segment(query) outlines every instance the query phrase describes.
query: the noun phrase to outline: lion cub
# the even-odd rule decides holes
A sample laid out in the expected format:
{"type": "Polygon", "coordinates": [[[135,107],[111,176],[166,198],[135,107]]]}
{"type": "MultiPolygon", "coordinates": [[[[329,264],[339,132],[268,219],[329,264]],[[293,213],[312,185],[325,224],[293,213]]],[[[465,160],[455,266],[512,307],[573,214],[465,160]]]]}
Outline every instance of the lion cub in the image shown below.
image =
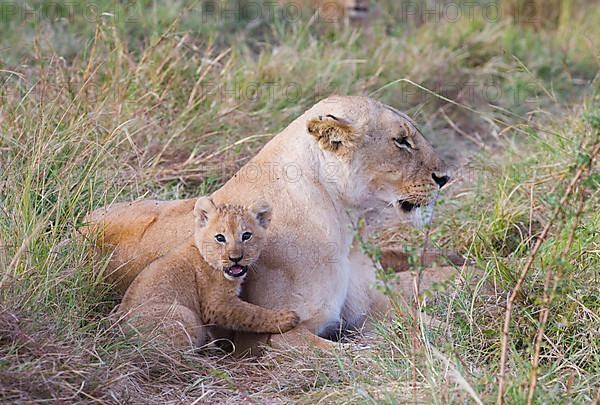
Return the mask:
{"type": "Polygon", "coordinates": [[[202,197],[196,203],[194,209],[195,223],[194,236],[164,256],[154,261],[137,276],[126,292],[119,309],[132,321],[146,328],[159,325],[161,334],[176,346],[203,345],[207,339],[206,326],[212,325],[235,330],[263,333],[282,333],[294,328],[299,322],[299,317],[295,312],[287,310],[269,310],[244,301],[238,297],[244,277],[258,259],[266,238],[266,230],[271,220],[271,208],[266,202],[259,202],[248,208],[234,205],[215,206],[210,197],[202,197]]]}

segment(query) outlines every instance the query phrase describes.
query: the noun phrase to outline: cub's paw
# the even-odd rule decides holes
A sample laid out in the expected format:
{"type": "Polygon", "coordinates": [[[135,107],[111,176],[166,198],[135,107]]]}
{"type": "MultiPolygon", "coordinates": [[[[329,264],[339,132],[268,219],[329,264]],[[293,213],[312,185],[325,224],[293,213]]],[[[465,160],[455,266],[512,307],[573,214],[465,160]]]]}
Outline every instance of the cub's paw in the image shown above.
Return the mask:
{"type": "Polygon", "coordinates": [[[283,310],[280,317],[278,321],[278,327],[281,332],[286,332],[296,327],[300,323],[300,318],[297,313],[293,311],[283,310]]]}

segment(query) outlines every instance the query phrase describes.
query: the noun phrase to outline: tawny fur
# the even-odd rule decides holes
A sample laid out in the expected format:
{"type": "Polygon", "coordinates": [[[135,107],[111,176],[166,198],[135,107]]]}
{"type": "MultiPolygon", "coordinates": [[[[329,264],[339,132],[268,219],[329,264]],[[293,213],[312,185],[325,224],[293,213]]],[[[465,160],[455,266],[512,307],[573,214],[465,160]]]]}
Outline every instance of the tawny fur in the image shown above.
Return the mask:
{"type": "Polygon", "coordinates": [[[132,282],[123,299],[119,309],[144,331],[160,325],[160,334],[177,347],[200,346],[207,341],[207,327],[214,326],[234,330],[265,333],[276,333],[287,332],[299,323],[299,317],[295,312],[286,310],[270,310],[245,302],[238,297],[243,278],[228,279],[224,275],[223,268],[232,264],[229,258],[233,255],[243,256],[241,263],[250,267],[257,261],[265,240],[266,229],[243,207],[235,205],[217,206],[203,219],[196,218],[195,235],[162,257],[154,261],[132,282]],[[227,243],[220,244],[213,239],[217,233],[227,236],[227,243]],[[243,242],[240,237],[243,232],[251,232],[252,238],[243,242]]]}
{"type": "MultiPolygon", "coordinates": [[[[265,248],[257,263],[259,271],[249,274],[244,284],[244,298],[249,302],[268,308],[293,308],[302,319],[301,326],[281,336],[308,332],[323,336],[341,323],[355,327],[363,325],[368,316],[385,314],[390,305],[376,285],[374,265],[355,242],[355,228],[361,217],[367,221],[363,232],[370,233],[407,221],[419,222],[422,216],[420,208],[404,213],[397,202],[404,200],[417,204],[433,204],[439,188],[432,176],[445,174],[445,165],[408,117],[392,108],[369,98],[336,96],[322,100],[294,121],[271,141],[213,196],[215,203],[247,205],[261,197],[272,205],[274,214],[268,232],[265,248]],[[324,143],[333,124],[336,136],[351,132],[353,141],[336,147],[324,143]],[[399,141],[407,141],[413,148],[398,146],[399,141]],[[346,130],[340,132],[337,122],[343,122],[346,130]]],[[[116,280],[121,291],[125,290],[131,281],[146,265],[164,252],[180,244],[192,234],[194,199],[168,202],[148,201],[113,205],[90,214],[88,232],[104,234],[98,240],[98,247],[113,254],[108,270],[111,280],[116,280]]],[[[237,345],[250,344],[256,336],[238,335],[237,345]]]]}

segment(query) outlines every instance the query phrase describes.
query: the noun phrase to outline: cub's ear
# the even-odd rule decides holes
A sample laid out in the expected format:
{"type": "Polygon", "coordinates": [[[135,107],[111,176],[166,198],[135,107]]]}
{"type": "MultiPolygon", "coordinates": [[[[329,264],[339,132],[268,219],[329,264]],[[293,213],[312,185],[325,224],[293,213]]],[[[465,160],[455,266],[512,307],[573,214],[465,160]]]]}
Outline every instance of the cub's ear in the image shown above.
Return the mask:
{"type": "Polygon", "coordinates": [[[261,200],[256,202],[250,207],[250,211],[255,217],[260,226],[266,229],[269,225],[271,221],[272,215],[272,209],[270,204],[263,200],[261,200]]]}
{"type": "Polygon", "coordinates": [[[213,201],[210,197],[200,197],[196,202],[194,208],[194,216],[198,225],[200,226],[204,226],[208,220],[209,217],[215,212],[216,208],[213,201]]]}
{"type": "Polygon", "coordinates": [[[307,129],[310,134],[315,137],[320,147],[325,150],[337,153],[343,153],[352,150],[356,144],[358,138],[354,129],[349,123],[335,116],[328,114],[328,115],[310,119],[307,124],[307,129]]]}

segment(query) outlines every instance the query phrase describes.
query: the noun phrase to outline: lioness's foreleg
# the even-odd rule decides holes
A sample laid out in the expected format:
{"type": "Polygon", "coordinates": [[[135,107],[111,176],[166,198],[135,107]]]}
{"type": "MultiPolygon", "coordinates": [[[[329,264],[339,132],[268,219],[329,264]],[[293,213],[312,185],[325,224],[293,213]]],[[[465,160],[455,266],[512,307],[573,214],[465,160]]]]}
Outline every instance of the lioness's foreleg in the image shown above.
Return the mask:
{"type": "Polygon", "coordinates": [[[268,344],[272,347],[278,349],[287,349],[291,347],[298,348],[317,348],[322,350],[329,351],[339,347],[338,343],[322,338],[316,335],[303,326],[300,326],[286,333],[280,334],[272,334],[268,340],[268,344]]]}
{"type": "Polygon", "coordinates": [[[242,332],[237,332],[233,340],[236,354],[241,356],[249,354],[252,355],[259,355],[267,346],[279,350],[284,350],[292,348],[301,349],[311,349],[315,348],[326,351],[331,351],[339,347],[338,343],[322,338],[316,335],[304,326],[301,325],[285,333],[265,334],[242,332]]]}
{"type": "MultiPolygon", "coordinates": [[[[410,254],[403,251],[399,248],[388,248],[381,248],[381,258],[380,263],[384,269],[392,269],[397,272],[403,272],[411,269],[410,254]]],[[[453,252],[445,252],[437,250],[426,250],[424,254],[419,254],[418,260],[422,260],[421,264],[425,267],[430,267],[436,264],[444,266],[445,265],[454,265],[461,266],[465,264],[465,259],[453,252]]]]}

